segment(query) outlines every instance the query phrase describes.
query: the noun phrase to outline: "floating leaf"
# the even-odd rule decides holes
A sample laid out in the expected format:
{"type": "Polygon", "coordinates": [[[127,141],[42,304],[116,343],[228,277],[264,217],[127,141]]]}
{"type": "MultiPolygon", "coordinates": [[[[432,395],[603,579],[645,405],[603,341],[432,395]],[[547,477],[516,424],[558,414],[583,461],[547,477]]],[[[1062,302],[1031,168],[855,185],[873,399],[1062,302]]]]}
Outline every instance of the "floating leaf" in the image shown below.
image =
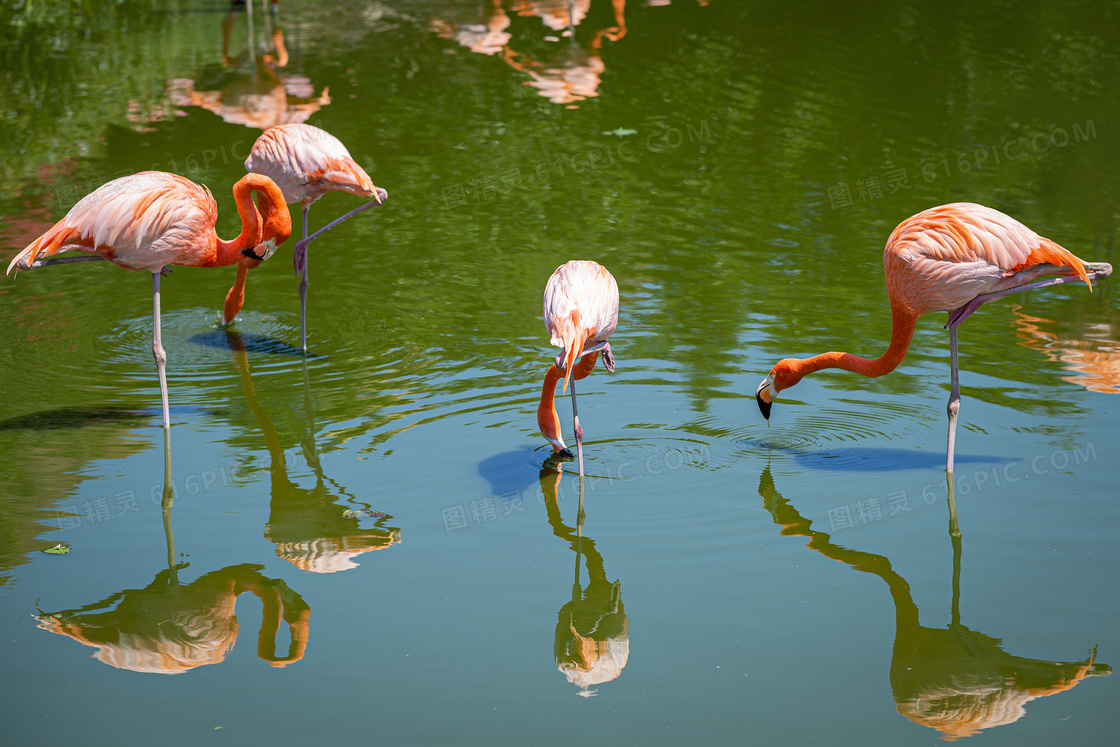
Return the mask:
{"type": "Polygon", "coordinates": [[[624,128],[620,126],[614,130],[610,131],[604,131],[600,134],[604,136],[628,137],[637,134],[638,131],[634,129],[624,128]]]}
{"type": "Polygon", "coordinates": [[[342,516],[346,518],[368,517],[373,518],[382,518],[387,516],[386,513],[379,511],[373,511],[369,509],[352,510],[344,510],[342,516]]]}
{"type": "Polygon", "coordinates": [[[57,555],[63,555],[69,553],[71,550],[71,546],[64,543],[58,543],[52,547],[42,550],[43,553],[57,555]]]}

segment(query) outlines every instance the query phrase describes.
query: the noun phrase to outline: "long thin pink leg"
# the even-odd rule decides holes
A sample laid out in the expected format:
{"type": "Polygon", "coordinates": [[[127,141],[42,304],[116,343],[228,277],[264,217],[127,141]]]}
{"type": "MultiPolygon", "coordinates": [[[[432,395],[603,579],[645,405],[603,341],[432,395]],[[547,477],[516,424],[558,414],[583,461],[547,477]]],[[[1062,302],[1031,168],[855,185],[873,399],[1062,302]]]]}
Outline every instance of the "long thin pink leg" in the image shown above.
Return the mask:
{"type": "Polygon", "coordinates": [[[579,422],[577,404],[575,384],[576,381],[574,377],[569,384],[570,393],[572,402],[574,430],[576,439],[579,470],[579,474],[582,479],[584,473],[582,444],[583,440],[583,431],[579,422]]]}
{"type": "Polygon", "coordinates": [[[957,330],[954,326],[950,331],[951,392],[947,406],[948,424],[947,455],[946,468],[951,483],[954,467],[955,432],[958,413],[960,406],[959,375],[958,370],[958,351],[957,330]]]}
{"type": "Polygon", "coordinates": [[[166,359],[166,354],[161,342],[160,282],[161,272],[153,272],[153,351],[159,378],[162,402],[163,427],[167,430],[170,426],[169,409],[169,400],[165,369],[166,359]]]}
{"type": "Polygon", "coordinates": [[[387,191],[378,188],[378,194],[375,199],[355,209],[332,221],[306,238],[298,242],[295,247],[295,268],[297,273],[302,272],[302,264],[306,259],[306,253],[308,245],[324,233],[349,218],[374,206],[382,204],[387,200],[387,191]]]}
{"type": "MultiPolygon", "coordinates": [[[[306,243],[302,256],[297,260],[297,264],[301,266],[301,277],[299,285],[301,325],[301,347],[303,354],[307,353],[306,334],[306,303],[308,284],[308,273],[306,251],[306,243]]],[[[308,218],[310,203],[303,205],[302,215],[303,219],[302,241],[306,242],[308,235],[308,218]]]]}
{"type": "Polygon", "coordinates": [[[80,262],[104,260],[100,255],[88,255],[77,256],[61,257],[37,260],[30,264],[26,269],[34,269],[47,266],[80,262]]]}
{"type": "MultiPolygon", "coordinates": [[[[980,295],[963,306],[951,312],[945,327],[951,329],[958,326],[982,305],[998,300],[1015,293],[1056,285],[1074,282],[1083,282],[1076,274],[1049,278],[1013,288],[980,295]]],[[[1085,267],[1090,280],[1099,280],[1109,277],[1112,271],[1111,265],[1104,263],[1086,263],[1085,267]]]]}

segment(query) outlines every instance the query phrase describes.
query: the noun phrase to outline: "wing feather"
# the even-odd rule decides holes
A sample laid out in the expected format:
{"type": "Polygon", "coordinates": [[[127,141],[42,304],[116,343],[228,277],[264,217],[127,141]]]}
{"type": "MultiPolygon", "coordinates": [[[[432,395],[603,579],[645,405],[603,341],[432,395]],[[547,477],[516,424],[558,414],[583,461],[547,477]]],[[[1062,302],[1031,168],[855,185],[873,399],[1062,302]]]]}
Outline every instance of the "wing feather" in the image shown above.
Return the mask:
{"type": "Polygon", "coordinates": [[[981,294],[1024,284],[1043,274],[1056,274],[1058,268],[1069,268],[1089,284],[1084,262],[1067,250],[999,211],[973,203],[953,203],[923,211],[900,224],[888,240],[884,253],[888,286],[919,313],[954,310],[981,294]]]}
{"type": "Polygon", "coordinates": [[[8,272],[28,269],[35,259],[70,250],[97,253],[121,266],[137,270],[153,270],[173,264],[191,264],[196,254],[213,251],[213,229],[217,215],[216,205],[208,190],[183,177],[162,172],[142,172],[109,182],[83,198],[56,224],[17,255],[8,266],[8,272]]]}
{"type": "Polygon", "coordinates": [[[248,171],[269,176],[281,189],[287,203],[312,202],[330,191],[342,191],[364,196],[374,196],[375,188],[369,175],[356,163],[340,140],[322,129],[307,124],[287,124],[271,128],[262,134],[255,143],[244,165],[248,171]]]}
{"type": "Polygon", "coordinates": [[[553,345],[566,350],[566,366],[565,387],[575,363],[587,345],[607,340],[616,328],[619,303],[617,284],[610,272],[596,262],[573,260],[558,268],[550,278],[545,290],[543,307],[545,324],[553,345]]]}

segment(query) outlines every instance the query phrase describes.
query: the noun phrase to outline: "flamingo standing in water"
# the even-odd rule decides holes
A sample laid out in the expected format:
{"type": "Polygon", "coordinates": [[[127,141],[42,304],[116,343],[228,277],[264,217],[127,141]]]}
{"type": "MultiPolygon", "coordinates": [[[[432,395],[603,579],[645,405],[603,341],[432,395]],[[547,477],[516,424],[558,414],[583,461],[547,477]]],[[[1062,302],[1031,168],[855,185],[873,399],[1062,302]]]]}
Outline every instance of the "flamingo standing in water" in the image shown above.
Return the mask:
{"type": "Polygon", "coordinates": [[[584,475],[582,448],[583,431],[579,423],[575,387],[575,381],[586,377],[592,371],[601,350],[608,373],[615,370],[614,358],[607,340],[616,328],[619,305],[618,287],[614,278],[605,268],[593,261],[569,261],[554,272],[547,284],[544,296],[544,321],[553,345],[563,349],[546,373],[538,415],[538,424],[541,432],[551,444],[554,452],[569,457],[573,456],[563,440],[554,401],[555,385],[563,378],[563,392],[570,383],[580,476],[584,475]]]}
{"type": "MultiPolygon", "coordinates": [[[[300,275],[301,348],[306,354],[306,300],[308,281],[306,249],[309,243],[326,231],[350,217],[386,200],[388,192],[375,186],[367,173],[355,162],[341,141],[320,128],[305,124],[287,124],[270,128],[258,138],[245,162],[247,171],[268,176],[279,186],[287,203],[301,203],[303,219],[303,238],[295,245],[294,262],[296,273],[300,275]],[[330,191],[341,191],[374,199],[330,223],[308,237],[308,213],[311,204],[330,191]]],[[[250,260],[239,265],[235,284],[230,292],[237,300],[234,307],[227,305],[224,321],[228,324],[241,307],[247,270],[256,265],[250,260]]]]}
{"type": "Polygon", "coordinates": [[[8,266],[7,274],[54,264],[105,259],[125,269],[151,271],[153,280],[153,351],[158,371],[162,400],[163,428],[170,427],[168,394],[165,369],[166,355],[161,343],[160,300],[160,278],[174,266],[214,267],[231,265],[246,260],[259,264],[291,235],[290,216],[279,187],[268,178],[255,174],[246,175],[232,188],[242,223],[241,233],[231,241],[223,241],[216,234],[217,206],[209,190],[183,177],[168,173],[151,171],[120,178],[105,184],[79,201],[60,221],[16,256],[8,266]],[[41,259],[69,250],[85,252],[86,256],[41,259]],[[264,221],[252,199],[254,191],[259,197],[264,221]]]}
{"type": "Polygon", "coordinates": [[[980,306],[1017,292],[1070,282],[1084,281],[1092,291],[1092,281],[1108,277],[1113,269],[1106,263],[1086,263],[1059,245],[1034,233],[1021,223],[994,209],[971,203],[954,203],[925,210],[901,223],[889,237],[884,250],[884,268],[893,321],[891,340],[887,351],[874,361],[846,353],[831,352],[805,359],[787,358],[777,363],[755,392],[759,408],[768,421],[774,396],[798,383],[804,375],[827,368],[839,368],[873,378],[892,372],[905,358],[920,315],[936,311],[947,311],[950,342],[951,393],[948,404],[947,472],[953,471],[956,420],[960,403],[957,350],[957,327],[980,306]]]}

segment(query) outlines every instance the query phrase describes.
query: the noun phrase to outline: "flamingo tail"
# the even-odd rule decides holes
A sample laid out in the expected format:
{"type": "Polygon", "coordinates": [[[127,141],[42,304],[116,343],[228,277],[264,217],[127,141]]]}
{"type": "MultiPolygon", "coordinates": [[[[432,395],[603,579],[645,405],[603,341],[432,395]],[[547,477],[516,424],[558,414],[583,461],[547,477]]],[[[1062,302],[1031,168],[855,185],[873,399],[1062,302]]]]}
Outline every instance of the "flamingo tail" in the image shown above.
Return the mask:
{"type": "Polygon", "coordinates": [[[30,269],[35,260],[40,257],[48,257],[82,243],[82,236],[78,229],[64,225],[64,221],[60,221],[48,231],[33,242],[13,258],[7,269],[6,274],[30,269]]]}
{"type": "Polygon", "coordinates": [[[1038,247],[1034,248],[1031,252],[1026,263],[1021,266],[1011,269],[1014,273],[1041,264],[1050,264],[1059,267],[1067,267],[1075,271],[1092,292],[1092,284],[1086,270],[1085,263],[1071,252],[1059,245],[1047,239],[1043,239],[1038,247]]]}

